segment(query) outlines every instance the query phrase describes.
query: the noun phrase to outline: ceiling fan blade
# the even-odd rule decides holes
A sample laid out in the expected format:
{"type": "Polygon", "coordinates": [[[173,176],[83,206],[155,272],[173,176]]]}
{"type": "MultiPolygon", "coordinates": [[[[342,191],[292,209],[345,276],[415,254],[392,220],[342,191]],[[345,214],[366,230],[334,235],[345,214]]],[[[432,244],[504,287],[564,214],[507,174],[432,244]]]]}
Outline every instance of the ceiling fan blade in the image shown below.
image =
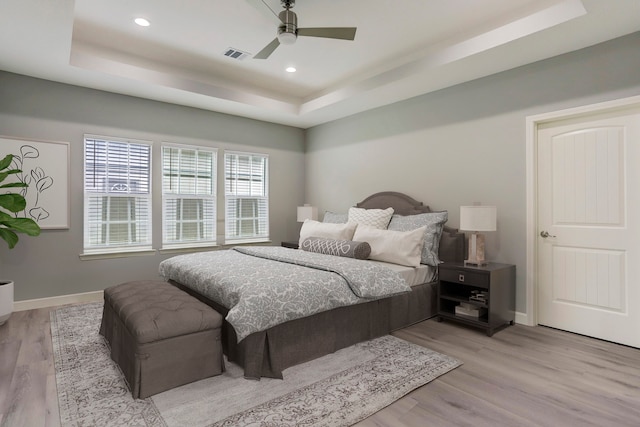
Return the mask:
{"type": "Polygon", "coordinates": [[[297,32],[298,36],[307,36],[329,38],[349,40],[354,40],[357,28],[353,27],[323,27],[319,28],[298,28],[297,32]]]}
{"type": "Polygon", "coordinates": [[[265,59],[269,57],[273,52],[280,44],[280,43],[277,37],[264,48],[253,57],[255,59],[265,59]]]}

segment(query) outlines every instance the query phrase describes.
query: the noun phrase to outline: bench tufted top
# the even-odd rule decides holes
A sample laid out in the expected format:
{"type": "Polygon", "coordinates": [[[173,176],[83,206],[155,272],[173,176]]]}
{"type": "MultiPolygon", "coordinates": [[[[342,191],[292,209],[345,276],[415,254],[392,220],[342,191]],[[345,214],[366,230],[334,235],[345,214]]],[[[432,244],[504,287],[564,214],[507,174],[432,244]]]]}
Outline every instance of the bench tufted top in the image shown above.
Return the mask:
{"type": "Polygon", "coordinates": [[[127,329],[140,344],[148,343],[201,331],[220,328],[222,324],[222,316],[212,308],[190,295],[166,282],[154,280],[128,282],[105,289],[104,294],[105,304],[108,304],[122,321],[127,329]]]}

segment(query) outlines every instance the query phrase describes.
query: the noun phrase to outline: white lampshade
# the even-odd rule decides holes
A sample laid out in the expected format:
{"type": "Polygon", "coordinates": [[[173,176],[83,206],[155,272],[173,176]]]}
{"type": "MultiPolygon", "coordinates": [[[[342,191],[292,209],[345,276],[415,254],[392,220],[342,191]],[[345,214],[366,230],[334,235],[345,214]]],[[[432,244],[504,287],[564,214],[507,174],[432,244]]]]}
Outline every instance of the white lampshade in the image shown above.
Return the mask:
{"type": "Polygon", "coordinates": [[[465,231],[496,231],[497,215],[497,210],[495,206],[486,206],[479,205],[475,206],[460,206],[460,230],[465,231]]]}
{"type": "Polygon", "coordinates": [[[307,219],[318,220],[318,208],[310,205],[306,204],[303,206],[297,206],[297,222],[303,222],[307,219]]]}

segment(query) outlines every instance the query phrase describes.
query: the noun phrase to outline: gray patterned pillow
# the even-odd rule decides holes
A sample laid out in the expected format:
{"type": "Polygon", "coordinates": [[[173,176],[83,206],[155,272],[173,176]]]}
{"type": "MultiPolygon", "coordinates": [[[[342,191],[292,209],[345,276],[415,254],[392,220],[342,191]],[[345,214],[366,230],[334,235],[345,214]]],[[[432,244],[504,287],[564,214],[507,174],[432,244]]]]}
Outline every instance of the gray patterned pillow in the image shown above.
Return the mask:
{"type": "Polygon", "coordinates": [[[335,223],[342,224],[347,223],[348,219],[348,214],[346,213],[341,214],[332,212],[330,211],[326,211],[323,218],[323,222],[326,223],[335,223]]]}
{"type": "Polygon", "coordinates": [[[394,208],[380,209],[367,209],[354,207],[350,207],[348,213],[348,221],[369,226],[378,229],[387,229],[391,218],[394,212],[394,208]]]}
{"type": "Polygon", "coordinates": [[[434,212],[407,216],[393,215],[387,229],[397,231],[408,231],[427,226],[424,237],[424,245],[421,258],[421,263],[436,267],[440,262],[438,255],[440,240],[444,226],[448,219],[448,211],[434,212]]]}
{"type": "Polygon", "coordinates": [[[308,237],[301,242],[300,249],[307,251],[320,253],[330,255],[360,259],[367,259],[371,252],[371,246],[366,242],[359,242],[343,240],[338,240],[315,237],[308,237]]]}

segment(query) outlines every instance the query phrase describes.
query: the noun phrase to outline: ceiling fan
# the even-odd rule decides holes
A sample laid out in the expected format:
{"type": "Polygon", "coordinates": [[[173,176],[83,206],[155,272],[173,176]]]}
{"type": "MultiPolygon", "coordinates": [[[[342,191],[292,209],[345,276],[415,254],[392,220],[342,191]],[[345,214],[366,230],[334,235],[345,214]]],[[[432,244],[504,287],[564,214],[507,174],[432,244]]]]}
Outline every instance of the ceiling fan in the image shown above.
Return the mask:
{"type": "Polygon", "coordinates": [[[306,36],[328,38],[348,40],[354,40],[357,28],[353,27],[330,27],[308,28],[298,28],[297,23],[297,15],[291,10],[295,5],[295,0],[281,0],[281,4],[285,9],[278,14],[279,23],[277,37],[264,48],[254,56],[254,59],[265,59],[269,57],[280,44],[293,44],[296,40],[298,36],[306,36]]]}

